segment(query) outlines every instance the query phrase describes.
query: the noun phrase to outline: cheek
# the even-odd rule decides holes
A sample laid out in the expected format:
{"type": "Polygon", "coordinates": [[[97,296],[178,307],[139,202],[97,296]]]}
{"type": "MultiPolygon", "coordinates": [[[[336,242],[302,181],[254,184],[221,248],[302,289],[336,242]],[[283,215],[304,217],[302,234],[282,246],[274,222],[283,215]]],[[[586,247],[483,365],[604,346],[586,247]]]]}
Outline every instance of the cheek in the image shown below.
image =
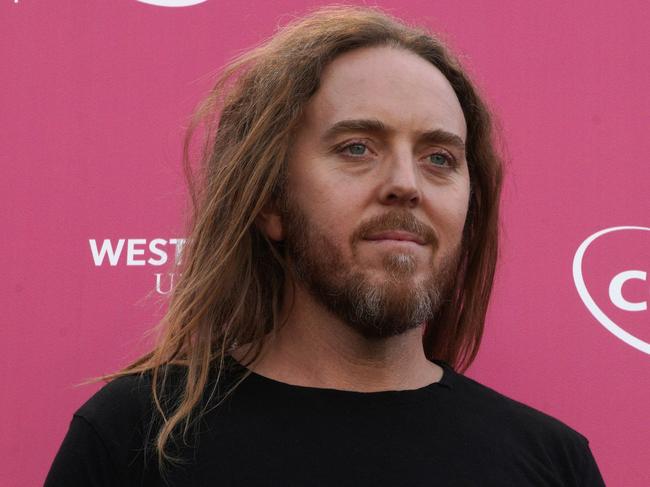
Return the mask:
{"type": "Polygon", "coordinates": [[[459,238],[460,240],[467,219],[470,197],[469,187],[468,190],[463,193],[458,200],[455,209],[453,218],[459,233],[459,238]]]}
{"type": "Polygon", "coordinates": [[[433,213],[439,217],[433,219],[434,225],[437,219],[437,224],[441,246],[452,247],[460,243],[467,216],[469,203],[469,188],[460,187],[458,191],[454,191],[447,194],[443,197],[439,195],[438,204],[433,205],[433,213]]]}
{"type": "Polygon", "coordinates": [[[462,179],[461,178],[462,183],[457,186],[457,191],[455,191],[452,197],[452,201],[454,202],[454,217],[460,227],[462,232],[467,216],[470,200],[470,181],[468,172],[464,172],[462,179]]]}
{"type": "Polygon", "coordinates": [[[469,186],[453,196],[455,197],[451,200],[453,204],[450,209],[451,217],[458,227],[462,230],[466,220],[469,206],[470,196],[469,186]]]}
{"type": "Polygon", "coordinates": [[[313,170],[306,174],[302,172],[295,172],[289,182],[289,189],[293,195],[293,199],[299,204],[303,212],[307,214],[311,222],[327,233],[340,233],[346,229],[350,230],[350,226],[353,221],[360,203],[357,198],[360,193],[358,184],[352,185],[347,181],[325,171],[320,171],[313,170]]]}
{"type": "Polygon", "coordinates": [[[344,254],[349,253],[348,246],[350,238],[354,231],[358,216],[353,207],[353,202],[344,194],[330,190],[326,186],[305,184],[300,186],[293,194],[292,201],[299,207],[307,222],[309,231],[316,240],[321,239],[327,240],[329,244],[336,246],[344,254]]]}

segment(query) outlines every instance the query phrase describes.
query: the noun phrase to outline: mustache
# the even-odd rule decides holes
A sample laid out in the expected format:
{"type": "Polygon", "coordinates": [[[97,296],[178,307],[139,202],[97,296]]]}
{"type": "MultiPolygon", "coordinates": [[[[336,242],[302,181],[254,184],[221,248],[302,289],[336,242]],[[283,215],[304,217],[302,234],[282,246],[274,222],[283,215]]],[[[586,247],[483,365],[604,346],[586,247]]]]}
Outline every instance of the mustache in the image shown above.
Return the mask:
{"type": "Polygon", "coordinates": [[[436,233],[433,228],[421,222],[409,212],[393,210],[371,218],[360,224],[351,237],[351,241],[353,244],[369,237],[379,232],[399,230],[411,233],[421,238],[426,244],[435,245],[438,240],[436,233]]]}

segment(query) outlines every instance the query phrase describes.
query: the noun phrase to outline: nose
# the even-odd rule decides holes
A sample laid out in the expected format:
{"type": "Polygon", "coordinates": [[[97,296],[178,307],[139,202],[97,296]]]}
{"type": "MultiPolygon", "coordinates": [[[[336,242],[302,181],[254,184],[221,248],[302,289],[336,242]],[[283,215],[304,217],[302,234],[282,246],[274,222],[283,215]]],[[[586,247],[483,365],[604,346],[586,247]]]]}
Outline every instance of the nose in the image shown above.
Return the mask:
{"type": "Polygon", "coordinates": [[[381,175],[382,181],[380,192],[380,200],[382,204],[393,206],[404,206],[410,208],[416,207],[420,203],[421,197],[421,192],[418,179],[417,166],[410,151],[403,151],[399,154],[396,154],[387,161],[381,175]]]}

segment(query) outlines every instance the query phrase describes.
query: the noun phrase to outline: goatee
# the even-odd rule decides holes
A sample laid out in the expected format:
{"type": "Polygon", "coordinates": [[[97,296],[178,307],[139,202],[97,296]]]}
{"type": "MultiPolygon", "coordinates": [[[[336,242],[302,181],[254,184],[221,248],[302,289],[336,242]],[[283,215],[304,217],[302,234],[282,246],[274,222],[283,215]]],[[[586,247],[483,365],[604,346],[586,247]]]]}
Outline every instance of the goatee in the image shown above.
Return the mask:
{"type": "MultiPolygon", "coordinates": [[[[412,278],[418,265],[415,256],[407,252],[393,253],[384,256],[382,263],[388,278],[375,284],[362,269],[355,269],[353,264],[346,263],[340,248],[323,232],[310,222],[304,213],[289,200],[285,200],[283,207],[283,223],[285,231],[285,248],[295,276],[318,301],[335,315],[363,336],[370,339],[380,339],[402,334],[431,320],[434,316],[451,288],[457,269],[460,248],[453,249],[437,267],[431,265],[430,271],[424,280],[417,282],[412,278]]],[[[356,229],[350,239],[353,258],[356,257],[358,244],[373,233],[390,230],[403,230],[419,236],[436,252],[438,240],[433,230],[419,221],[407,210],[392,210],[364,222],[356,229]]]]}

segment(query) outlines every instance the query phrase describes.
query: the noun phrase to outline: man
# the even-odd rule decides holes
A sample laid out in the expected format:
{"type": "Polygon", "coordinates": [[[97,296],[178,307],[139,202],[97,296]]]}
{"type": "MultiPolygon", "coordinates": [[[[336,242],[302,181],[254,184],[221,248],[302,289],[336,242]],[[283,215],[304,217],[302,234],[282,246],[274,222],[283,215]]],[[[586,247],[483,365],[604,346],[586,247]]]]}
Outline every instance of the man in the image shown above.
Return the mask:
{"type": "Polygon", "coordinates": [[[585,438],[560,422],[464,377],[454,370],[466,368],[477,352],[495,267],[501,164],[492,144],[489,113],[460,67],[439,40],[375,10],[349,7],[324,9],[283,29],[272,40],[230,65],[199,113],[210,134],[195,200],[193,228],[184,256],[183,277],[175,290],[160,341],[154,350],[121,372],[77,412],[45,485],[311,485],[530,485],[595,486],[604,484],[585,438]]]}

